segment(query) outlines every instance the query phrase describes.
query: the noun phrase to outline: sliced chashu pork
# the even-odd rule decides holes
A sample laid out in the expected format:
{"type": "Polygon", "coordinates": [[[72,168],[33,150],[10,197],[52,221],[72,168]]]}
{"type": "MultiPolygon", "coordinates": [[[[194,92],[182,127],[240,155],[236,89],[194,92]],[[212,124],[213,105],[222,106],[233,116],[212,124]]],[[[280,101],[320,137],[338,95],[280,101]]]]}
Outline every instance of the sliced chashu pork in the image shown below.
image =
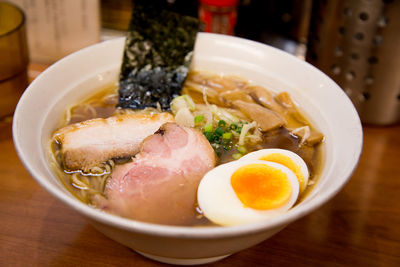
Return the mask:
{"type": "Polygon", "coordinates": [[[216,162],[214,150],[201,132],[195,129],[181,126],[175,123],[166,123],[153,135],[144,140],[141,149],[132,162],[116,166],[106,184],[105,193],[106,198],[97,197],[93,202],[99,207],[107,211],[124,217],[153,223],[183,225],[193,223],[195,219],[195,208],[197,187],[204,174],[213,168],[216,162]]]}
{"type": "Polygon", "coordinates": [[[61,144],[61,150],[65,167],[70,170],[87,170],[91,167],[112,158],[117,158],[133,156],[139,151],[140,145],[145,138],[157,131],[162,124],[174,121],[173,115],[166,113],[161,113],[159,114],[123,114],[110,117],[105,119],[101,118],[97,118],[66,126],[57,131],[54,135],[54,139],[61,144]]]}

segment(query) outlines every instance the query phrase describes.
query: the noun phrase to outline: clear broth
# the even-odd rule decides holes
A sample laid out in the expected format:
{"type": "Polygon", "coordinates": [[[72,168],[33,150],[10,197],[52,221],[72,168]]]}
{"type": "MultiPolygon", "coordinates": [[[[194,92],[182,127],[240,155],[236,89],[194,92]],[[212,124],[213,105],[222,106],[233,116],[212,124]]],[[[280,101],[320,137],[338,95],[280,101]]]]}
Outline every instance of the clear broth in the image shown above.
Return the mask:
{"type": "MultiPolygon", "coordinates": [[[[300,202],[311,192],[318,180],[322,169],[324,156],[323,153],[323,146],[320,144],[313,146],[304,145],[300,146],[300,140],[286,129],[282,127],[279,129],[263,133],[261,142],[248,149],[248,152],[266,148],[277,148],[286,149],[294,152],[303,158],[307,165],[310,173],[309,184],[306,189],[299,198],[296,205],[300,202]]],[[[52,139],[50,149],[54,159],[55,170],[64,186],[77,198],[81,201],[89,205],[94,207],[91,201],[91,194],[103,194],[105,184],[110,174],[102,175],[96,174],[94,175],[77,172],[69,172],[63,166],[62,159],[60,155],[60,146],[52,139]],[[77,182],[76,177],[84,183],[77,182]],[[84,189],[86,183],[89,187],[84,189]]],[[[118,101],[118,87],[115,83],[103,88],[99,88],[96,93],[92,94],[85,100],[75,105],[67,111],[60,128],[67,125],[95,118],[106,118],[118,112],[118,108],[115,107],[118,101]]],[[[199,207],[193,207],[196,211],[197,217],[196,224],[189,226],[210,226],[215,225],[203,216],[199,207]]],[[[236,151],[232,150],[220,156],[219,164],[232,161],[232,154],[236,151]]],[[[130,159],[121,159],[112,163],[105,163],[105,167],[108,164],[112,171],[112,164],[121,164],[130,161],[130,159]]]]}

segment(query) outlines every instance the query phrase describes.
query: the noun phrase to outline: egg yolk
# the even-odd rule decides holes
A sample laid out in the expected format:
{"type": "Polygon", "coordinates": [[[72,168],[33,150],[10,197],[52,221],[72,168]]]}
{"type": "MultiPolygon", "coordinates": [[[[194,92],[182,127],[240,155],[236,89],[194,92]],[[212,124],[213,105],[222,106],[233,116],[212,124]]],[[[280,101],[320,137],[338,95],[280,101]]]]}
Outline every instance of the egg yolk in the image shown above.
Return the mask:
{"type": "Polygon", "coordinates": [[[278,169],[264,164],[248,164],[237,169],[231,176],[231,183],[232,187],[240,201],[247,207],[259,210],[267,210],[279,207],[285,204],[289,201],[292,191],[291,185],[285,173],[278,169]]]}
{"type": "Polygon", "coordinates": [[[300,168],[290,157],[277,153],[273,153],[260,157],[259,160],[271,161],[272,162],[278,163],[288,168],[294,172],[297,177],[300,186],[302,191],[304,188],[304,178],[300,168]]]}

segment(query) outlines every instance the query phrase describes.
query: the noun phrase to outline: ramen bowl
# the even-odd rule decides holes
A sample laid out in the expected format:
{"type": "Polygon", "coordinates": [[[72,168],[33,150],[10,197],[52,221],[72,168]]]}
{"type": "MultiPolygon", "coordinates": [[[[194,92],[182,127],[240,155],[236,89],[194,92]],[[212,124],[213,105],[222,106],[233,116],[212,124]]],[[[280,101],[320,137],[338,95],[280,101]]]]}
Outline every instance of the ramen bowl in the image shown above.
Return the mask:
{"type": "Polygon", "coordinates": [[[292,222],[310,213],[332,198],[343,187],[350,177],[358,162],[362,147],[362,129],[358,115],[350,100],[332,80],[311,65],[291,55],[266,45],[235,37],[214,34],[200,33],[197,39],[191,68],[216,73],[236,75],[276,92],[288,91],[306,116],[325,136],[323,144],[324,162],[318,183],[304,200],[284,214],[261,222],[237,226],[184,227],[152,224],[123,218],[97,210],[81,202],[70,193],[61,183],[50,163],[47,147],[53,131],[57,128],[66,108],[70,105],[77,102],[98,88],[117,81],[121,62],[124,43],[124,38],[108,41],[83,49],[64,58],[48,68],[32,82],[21,98],[15,112],[13,124],[13,136],[16,149],[21,160],[34,179],[50,193],[85,217],[97,229],[108,237],[129,247],[147,257],[163,262],[177,264],[199,264],[215,261],[264,241],[292,222]]]}

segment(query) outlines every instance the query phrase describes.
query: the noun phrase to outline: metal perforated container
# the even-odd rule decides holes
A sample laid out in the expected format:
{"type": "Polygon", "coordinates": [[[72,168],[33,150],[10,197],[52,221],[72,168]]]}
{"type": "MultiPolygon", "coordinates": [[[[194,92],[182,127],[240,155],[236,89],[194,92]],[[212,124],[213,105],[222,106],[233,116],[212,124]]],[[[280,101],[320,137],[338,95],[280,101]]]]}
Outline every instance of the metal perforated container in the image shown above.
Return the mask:
{"type": "Polygon", "coordinates": [[[307,59],[312,64],[319,68],[333,79],[341,86],[351,99],[359,112],[362,121],[366,123],[385,125],[400,122],[400,0],[385,1],[379,0],[315,0],[312,13],[307,59]]]}

